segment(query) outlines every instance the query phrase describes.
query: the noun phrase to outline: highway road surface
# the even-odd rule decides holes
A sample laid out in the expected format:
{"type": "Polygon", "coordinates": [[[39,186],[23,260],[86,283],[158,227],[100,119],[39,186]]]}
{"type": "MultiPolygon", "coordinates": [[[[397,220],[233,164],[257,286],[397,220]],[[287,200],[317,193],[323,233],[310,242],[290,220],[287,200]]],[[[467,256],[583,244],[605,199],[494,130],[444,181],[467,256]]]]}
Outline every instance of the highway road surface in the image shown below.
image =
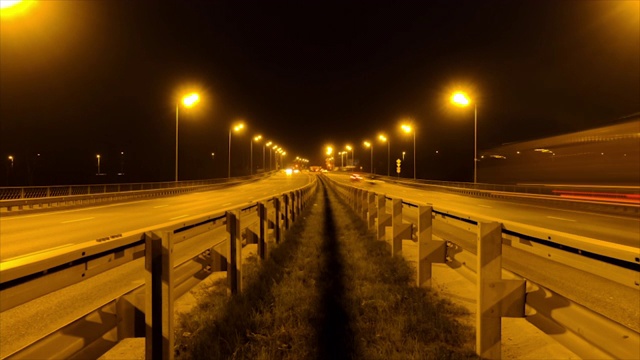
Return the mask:
{"type": "Polygon", "coordinates": [[[45,212],[28,215],[4,216],[0,218],[0,261],[6,261],[38,252],[43,252],[113,235],[179,221],[184,218],[209,212],[230,208],[283,192],[301,187],[309,182],[309,176],[304,174],[294,174],[290,176],[279,173],[270,178],[237,186],[176,196],[112,204],[76,209],[45,212]]]}

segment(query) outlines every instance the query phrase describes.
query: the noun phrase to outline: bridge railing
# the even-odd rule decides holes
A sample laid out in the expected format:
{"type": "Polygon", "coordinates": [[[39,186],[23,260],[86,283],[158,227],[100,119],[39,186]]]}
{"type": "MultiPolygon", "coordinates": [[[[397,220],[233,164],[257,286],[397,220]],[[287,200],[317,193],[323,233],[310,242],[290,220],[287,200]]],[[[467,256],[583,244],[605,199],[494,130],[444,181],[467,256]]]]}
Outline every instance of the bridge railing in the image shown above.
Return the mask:
{"type": "Polygon", "coordinates": [[[270,175],[271,173],[256,174],[258,175],[229,178],[205,180],[170,182],[159,182],[112,184],[84,185],[53,186],[15,187],[0,187],[0,209],[8,211],[38,208],[47,208],[135,198],[172,195],[208,188],[213,188],[231,185],[263,178],[270,175]]]}
{"type": "Polygon", "coordinates": [[[416,282],[418,286],[431,286],[432,264],[444,263],[477,285],[476,320],[476,352],[484,358],[501,358],[501,317],[523,317],[540,328],[563,334],[558,340],[583,358],[640,358],[640,335],[636,326],[635,330],[618,315],[614,315],[607,309],[589,302],[566,286],[580,280],[602,285],[598,290],[616,289],[629,296],[618,301],[638,304],[640,288],[640,249],[503,220],[470,216],[452,209],[434,207],[426,203],[410,202],[359,187],[350,186],[325,177],[363,219],[379,240],[388,242],[392,255],[403,255],[403,240],[413,242],[417,248],[416,282]],[[537,269],[555,269],[553,277],[536,275],[537,269]]]}
{"type": "MultiPolygon", "coordinates": [[[[140,285],[127,283],[123,295],[103,304],[86,314],[31,343],[23,345],[3,358],[12,359],[55,358],[97,358],[123,338],[146,337],[146,358],[173,358],[173,301],[193,287],[212,272],[226,270],[229,287],[234,294],[242,291],[242,248],[248,244],[257,244],[258,257],[267,258],[271,247],[278,243],[312,198],[318,185],[315,175],[309,184],[298,189],[259,199],[243,206],[186,218],[176,222],[129,233],[118,234],[72,246],[34,254],[0,263],[0,311],[5,311],[74,284],[127,267],[134,273],[145,273],[145,281],[140,285]]],[[[122,272],[112,276],[123,277],[122,272]]]]}

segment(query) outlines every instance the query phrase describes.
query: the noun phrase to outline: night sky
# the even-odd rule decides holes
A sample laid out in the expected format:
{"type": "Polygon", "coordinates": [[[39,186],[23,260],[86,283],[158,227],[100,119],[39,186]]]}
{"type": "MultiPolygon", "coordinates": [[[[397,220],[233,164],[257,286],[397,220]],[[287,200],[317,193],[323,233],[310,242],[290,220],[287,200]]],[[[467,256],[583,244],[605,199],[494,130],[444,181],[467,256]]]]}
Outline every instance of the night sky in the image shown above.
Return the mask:
{"type": "MultiPolygon", "coordinates": [[[[361,145],[384,131],[391,139],[391,160],[413,152],[412,138],[399,132],[399,119],[411,117],[417,129],[418,178],[470,181],[472,174],[473,144],[473,108],[453,108],[447,99],[454,89],[465,89],[478,106],[478,149],[488,149],[504,143],[533,139],[606,125],[640,110],[640,1],[536,1],[227,1],[199,2],[177,1],[41,1],[20,16],[2,18],[0,33],[0,153],[4,171],[0,185],[21,185],[174,180],[175,105],[181,91],[198,90],[203,101],[192,109],[179,109],[180,180],[226,177],[229,128],[238,117],[245,120],[247,131],[232,136],[232,175],[248,175],[250,138],[259,133],[285,148],[289,160],[301,155],[322,166],[324,146],[331,144],[339,151],[348,143],[355,147],[355,158],[368,170],[371,153],[361,145]],[[96,154],[101,154],[103,177],[96,177],[96,154]],[[15,157],[12,169],[7,156],[15,157]]],[[[374,166],[379,173],[386,173],[387,145],[374,141],[374,166]]],[[[254,165],[262,167],[262,144],[254,144],[254,165]]],[[[412,176],[408,158],[405,176],[412,176]]]]}

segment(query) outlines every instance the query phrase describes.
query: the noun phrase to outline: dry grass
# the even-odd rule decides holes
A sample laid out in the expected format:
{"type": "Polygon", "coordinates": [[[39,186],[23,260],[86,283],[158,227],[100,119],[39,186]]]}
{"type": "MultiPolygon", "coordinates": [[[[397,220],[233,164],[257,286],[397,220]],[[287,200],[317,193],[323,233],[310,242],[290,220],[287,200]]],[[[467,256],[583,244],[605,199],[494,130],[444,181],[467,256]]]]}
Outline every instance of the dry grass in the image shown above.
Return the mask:
{"type": "Polygon", "coordinates": [[[249,284],[242,295],[229,299],[225,285],[211,288],[193,312],[182,316],[176,338],[176,353],[178,359],[223,358],[246,359],[325,359],[332,358],[383,359],[462,359],[475,358],[472,347],[473,330],[464,326],[455,319],[465,312],[430,291],[413,286],[413,269],[401,258],[392,258],[385,243],[376,241],[367,233],[363,223],[330,191],[320,191],[315,202],[303,213],[304,221],[298,221],[287,234],[286,240],[272,252],[270,259],[262,263],[253,258],[245,269],[249,284]]]}

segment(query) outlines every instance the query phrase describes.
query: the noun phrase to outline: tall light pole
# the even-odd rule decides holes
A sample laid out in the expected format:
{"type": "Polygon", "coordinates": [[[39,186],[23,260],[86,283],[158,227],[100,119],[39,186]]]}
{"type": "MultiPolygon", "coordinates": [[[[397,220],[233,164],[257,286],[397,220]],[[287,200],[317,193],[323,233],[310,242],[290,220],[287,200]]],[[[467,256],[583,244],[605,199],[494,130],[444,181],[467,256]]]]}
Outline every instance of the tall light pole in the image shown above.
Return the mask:
{"type": "Polygon", "coordinates": [[[269,146],[269,171],[272,171],[272,150],[277,146],[275,145],[271,146],[272,144],[272,142],[270,140],[266,145],[268,148],[269,146]]]}
{"type": "Polygon", "coordinates": [[[97,161],[97,175],[100,175],[101,173],[100,169],[100,165],[101,155],[99,154],[96,155],[97,161]]]}
{"type": "Polygon", "coordinates": [[[370,164],[370,173],[373,174],[373,144],[368,141],[364,141],[364,146],[368,148],[370,148],[371,155],[369,156],[371,157],[370,164]]]}
{"type": "MultiPolygon", "coordinates": [[[[349,151],[352,151],[352,161],[351,165],[355,167],[354,152],[355,150],[350,145],[346,145],[345,149],[346,148],[349,151]]],[[[349,164],[348,161],[348,151],[347,153],[347,165],[349,164]]]]}
{"type": "MultiPolygon", "coordinates": [[[[474,102],[474,183],[478,182],[477,181],[477,164],[478,160],[477,155],[477,102],[474,102]]],[[[458,106],[465,107],[469,105],[471,101],[467,95],[463,92],[455,92],[450,99],[452,103],[458,106]]]]}
{"type": "Polygon", "coordinates": [[[10,162],[10,166],[12,170],[14,166],[14,158],[11,154],[10,156],[9,154],[8,159],[10,162]]]}
{"type": "MultiPolygon", "coordinates": [[[[178,182],[178,134],[179,112],[179,102],[176,105],[176,120],[175,143],[175,181],[178,182]]],[[[196,93],[191,93],[184,96],[181,101],[184,107],[189,108],[195,106],[200,100],[200,96],[196,93]]]]}
{"type": "Polygon", "coordinates": [[[402,130],[406,133],[413,133],[413,158],[414,176],[414,180],[416,180],[416,132],[414,128],[410,125],[408,124],[402,124],[401,126],[402,130]]]}
{"type": "Polygon", "coordinates": [[[250,142],[250,168],[251,166],[250,175],[254,174],[253,173],[253,154],[252,145],[254,141],[257,142],[261,140],[262,138],[262,136],[260,135],[256,135],[250,142]]]}
{"type": "Polygon", "coordinates": [[[236,125],[231,127],[229,131],[229,142],[228,161],[228,178],[230,178],[231,160],[231,137],[232,131],[234,132],[238,132],[244,128],[244,123],[240,123],[236,125]]]}
{"type": "Polygon", "coordinates": [[[120,152],[121,158],[121,164],[120,164],[121,166],[120,173],[117,174],[120,175],[124,175],[124,152],[122,151],[120,152]]]}
{"type": "Polygon", "coordinates": [[[380,141],[385,142],[387,143],[388,147],[387,168],[388,166],[387,176],[390,176],[390,165],[389,167],[390,161],[390,142],[388,138],[385,135],[381,134],[380,133],[378,137],[380,141]]]}

